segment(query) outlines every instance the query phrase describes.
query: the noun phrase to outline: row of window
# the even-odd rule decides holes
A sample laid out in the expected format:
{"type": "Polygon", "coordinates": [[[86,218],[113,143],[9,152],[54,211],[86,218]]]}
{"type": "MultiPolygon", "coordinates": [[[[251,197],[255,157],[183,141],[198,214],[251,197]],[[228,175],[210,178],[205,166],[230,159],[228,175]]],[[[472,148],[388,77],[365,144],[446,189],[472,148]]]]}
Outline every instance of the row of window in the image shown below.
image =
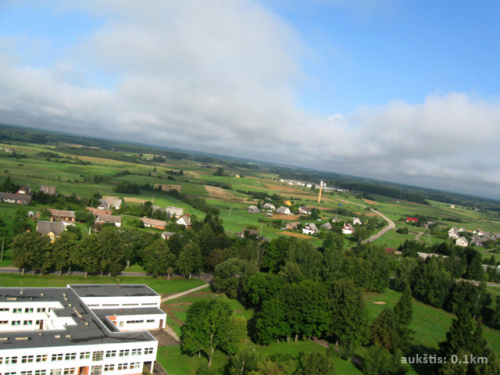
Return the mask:
{"type": "Polygon", "coordinates": [[[113,364],[105,365],[104,368],[104,372],[114,371],[116,366],[117,371],[118,370],[137,369],[141,368],[141,363],[139,362],[134,362],[130,363],[121,363],[117,365],[113,364]]]}
{"type": "MultiPolygon", "coordinates": [[[[141,303],[143,304],[135,303],[129,303],[127,304],[122,304],[121,306],[125,307],[126,306],[140,306],[138,305],[145,306],[158,306],[158,303],[141,303]]],[[[116,307],[120,306],[120,304],[102,304],[103,307],[116,307]]],[[[97,307],[102,306],[99,304],[87,304],[88,307],[97,307]]]]}
{"type": "MultiPolygon", "coordinates": [[[[23,313],[23,308],[12,308],[12,313],[16,314],[23,313]]],[[[24,313],[34,313],[35,311],[35,309],[33,308],[24,308],[24,313]]],[[[47,308],[36,308],[36,311],[38,313],[42,313],[47,311],[47,308]]],[[[0,308],[0,312],[9,312],[10,310],[10,308],[0,308]]]]}
{"type": "MultiPolygon", "coordinates": [[[[22,371],[18,374],[23,375],[74,375],[76,372],[76,368],[67,368],[65,369],[54,369],[49,372],[49,374],[47,370],[36,370],[22,371]]],[[[17,375],[17,372],[5,372],[3,375],[17,375]]],[[[0,375],[1,375],[3,374],[1,372],[0,375]]]]}
{"type": "MultiPolygon", "coordinates": [[[[91,352],[81,352],[77,357],[77,353],[53,354],[50,356],[52,362],[61,361],[66,361],[80,359],[90,359],[92,355],[92,361],[100,361],[106,358],[110,358],[118,356],[121,357],[125,357],[130,355],[135,356],[141,355],[143,349],[124,349],[122,350],[97,351],[91,352]]],[[[41,354],[39,355],[29,355],[21,356],[21,363],[46,362],[48,361],[48,354],[41,354]]],[[[5,364],[18,364],[18,356],[13,356],[11,357],[0,357],[0,365],[5,364]]],[[[144,348],[144,355],[153,354],[155,348],[144,348]]]]}
{"type": "MultiPolygon", "coordinates": [[[[14,320],[10,322],[12,326],[21,326],[21,321],[23,326],[29,326],[33,325],[33,321],[31,320],[26,320],[22,321],[18,320],[14,320]]],[[[9,321],[0,321],[0,325],[7,325],[9,321]]],[[[36,320],[35,323],[35,325],[39,325],[41,322],[41,320],[36,320]]]]}

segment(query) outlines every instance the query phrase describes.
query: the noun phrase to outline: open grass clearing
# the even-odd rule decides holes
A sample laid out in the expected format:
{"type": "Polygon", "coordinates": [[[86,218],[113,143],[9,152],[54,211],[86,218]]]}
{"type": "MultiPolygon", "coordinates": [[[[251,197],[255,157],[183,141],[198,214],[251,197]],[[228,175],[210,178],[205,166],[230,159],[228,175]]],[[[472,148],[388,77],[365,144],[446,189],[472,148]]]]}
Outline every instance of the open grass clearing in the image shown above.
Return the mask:
{"type": "Polygon", "coordinates": [[[0,273],[0,286],[5,287],[64,287],[68,284],[145,284],[149,286],[158,293],[168,295],[182,292],[204,284],[204,281],[195,278],[189,279],[174,277],[169,280],[164,277],[155,278],[144,276],[124,276],[112,277],[88,276],[86,279],[84,276],[74,275],[69,276],[67,275],[60,276],[56,275],[24,274],[26,275],[0,273]]]}

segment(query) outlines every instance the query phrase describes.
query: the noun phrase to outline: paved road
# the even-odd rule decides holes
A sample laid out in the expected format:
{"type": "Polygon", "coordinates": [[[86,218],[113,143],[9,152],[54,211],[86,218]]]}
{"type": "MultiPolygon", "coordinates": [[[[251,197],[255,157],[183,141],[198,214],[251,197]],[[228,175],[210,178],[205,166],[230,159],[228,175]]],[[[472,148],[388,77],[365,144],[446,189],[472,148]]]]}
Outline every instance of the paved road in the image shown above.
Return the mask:
{"type": "Polygon", "coordinates": [[[386,233],[390,230],[395,228],[395,223],[390,219],[383,214],[375,210],[372,209],[370,210],[374,212],[388,222],[388,226],[383,228],[381,231],[370,237],[362,242],[363,243],[372,242],[374,241],[386,233]]]}

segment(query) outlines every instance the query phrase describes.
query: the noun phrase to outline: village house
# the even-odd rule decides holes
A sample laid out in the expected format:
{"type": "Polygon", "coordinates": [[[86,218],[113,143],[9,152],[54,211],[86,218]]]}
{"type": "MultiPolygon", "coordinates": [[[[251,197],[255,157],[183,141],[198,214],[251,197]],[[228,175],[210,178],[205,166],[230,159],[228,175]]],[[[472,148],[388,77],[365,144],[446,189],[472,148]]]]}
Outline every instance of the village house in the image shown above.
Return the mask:
{"type": "Polygon", "coordinates": [[[474,229],[473,234],[481,237],[485,235],[485,232],[479,229],[476,230],[475,231],[474,229]]]}
{"type": "Polygon", "coordinates": [[[121,227],[121,218],[120,216],[108,215],[99,215],[94,223],[97,224],[112,223],[117,227],[121,227]]]}
{"type": "Polygon", "coordinates": [[[275,206],[271,203],[266,203],[261,207],[264,209],[268,210],[273,211],[275,210],[275,206]]]}
{"type": "Polygon", "coordinates": [[[469,245],[468,240],[464,237],[463,236],[458,239],[457,239],[455,243],[457,246],[466,247],[469,245]]]}
{"type": "Polygon", "coordinates": [[[462,227],[458,229],[457,232],[460,233],[466,233],[466,229],[462,227]]]}
{"type": "Polygon", "coordinates": [[[299,207],[298,211],[300,215],[311,215],[312,211],[311,208],[307,207],[299,207]]]}
{"type": "Polygon", "coordinates": [[[315,224],[313,223],[308,223],[303,227],[302,232],[303,234],[310,235],[315,235],[319,233],[319,231],[315,224]]]}
{"type": "Polygon", "coordinates": [[[417,218],[407,217],[406,220],[407,223],[417,223],[418,221],[418,219],[417,218]]]}
{"type": "Polygon", "coordinates": [[[235,236],[241,238],[245,238],[250,236],[254,236],[258,237],[259,235],[259,230],[251,229],[244,229],[243,231],[235,234],[235,236]]]}
{"type": "Polygon", "coordinates": [[[96,220],[99,215],[112,215],[112,211],[111,210],[107,210],[90,207],[85,208],[93,215],[96,220]]]}
{"type": "Polygon", "coordinates": [[[248,207],[248,212],[253,214],[258,213],[260,213],[260,209],[256,206],[252,205],[248,207]]]}
{"type": "Polygon", "coordinates": [[[186,214],[182,216],[176,221],[176,224],[186,226],[186,228],[190,228],[192,224],[191,225],[190,215],[188,214],[186,214]]]}
{"type": "Polygon", "coordinates": [[[183,208],[176,207],[172,206],[167,206],[165,210],[167,214],[167,217],[170,218],[174,216],[174,214],[176,218],[179,218],[183,216],[184,215],[183,210],[183,208]]]}
{"type": "Polygon", "coordinates": [[[460,238],[460,234],[458,232],[457,228],[453,227],[448,232],[448,234],[449,238],[454,239],[458,239],[460,238]]]}
{"type": "Polygon", "coordinates": [[[57,195],[56,187],[51,186],[41,185],[39,191],[45,194],[50,195],[57,195]]]}
{"type": "Polygon", "coordinates": [[[57,238],[63,233],[65,229],[65,225],[61,222],[45,221],[38,221],[36,229],[37,232],[41,233],[41,234],[49,237],[51,243],[54,243],[57,238]]]}
{"type": "Polygon", "coordinates": [[[287,222],[285,228],[289,230],[293,230],[298,228],[299,222],[289,222],[288,224],[287,222]]]}
{"type": "Polygon", "coordinates": [[[20,204],[30,204],[32,199],[31,195],[22,194],[16,193],[8,193],[0,192],[0,201],[5,203],[20,204]]]}
{"type": "Polygon", "coordinates": [[[319,227],[324,229],[327,230],[331,230],[333,229],[333,225],[329,222],[323,224],[319,227]]]}
{"type": "Polygon", "coordinates": [[[360,219],[356,217],[353,217],[353,225],[362,225],[362,223],[360,219]]]}
{"type": "Polygon", "coordinates": [[[331,220],[332,222],[336,223],[340,222],[340,220],[337,216],[331,220]]]}
{"type": "Polygon", "coordinates": [[[287,207],[282,206],[280,207],[276,210],[276,213],[286,215],[290,215],[292,214],[289,208],[287,207]]]}
{"type": "Polygon", "coordinates": [[[53,209],[49,209],[49,210],[51,214],[50,221],[59,221],[66,225],[69,225],[75,222],[75,213],[76,212],[72,211],[53,209]]]}
{"type": "Polygon", "coordinates": [[[353,227],[350,223],[348,223],[343,226],[342,231],[343,234],[350,235],[354,233],[355,231],[353,227]]]}
{"type": "Polygon", "coordinates": [[[164,231],[163,233],[162,231],[161,238],[165,240],[171,239],[169,238],[175,234],[177,233],[173,232],[170,232],[164,231]]]}
{"type": "Polygon", "coordinates": [[[107,210],[114,208],[117,210],[119,210],[123,202],[123,200],[118,198],[108,197],[107,198],[103,198],[99,200],[99,204],[98,208],[100,209],[107,210]]]}
{"type": "Polygon", "coordinates": [[[167,222],[165,221],[142,217],[141,220],[143,223],[145,227],[153,227],[159,229],[164,229],[167,224],[167,222]]]}
{"type": "Polygon", "coordinates": [[[19,189],[17,193],[20,194],[33,195],[31,188],[28,186],[24,186],[19,189]]]}

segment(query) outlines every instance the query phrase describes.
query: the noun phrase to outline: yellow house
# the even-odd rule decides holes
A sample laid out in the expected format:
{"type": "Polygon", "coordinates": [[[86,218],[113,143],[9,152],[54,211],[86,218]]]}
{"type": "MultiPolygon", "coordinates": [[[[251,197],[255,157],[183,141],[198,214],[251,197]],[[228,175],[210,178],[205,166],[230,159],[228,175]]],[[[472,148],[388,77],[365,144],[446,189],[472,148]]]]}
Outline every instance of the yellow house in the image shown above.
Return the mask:
{"type": "Polygon", "coordinates": [[[48,236],[50,239],[51,243],[54,243],[57,237],[58,238],[64,232],[65,228],[64,224],[62,222],[42,221],[38,221],[36,229],[36,231],[43,234],[44,235],[48,236]]]}

